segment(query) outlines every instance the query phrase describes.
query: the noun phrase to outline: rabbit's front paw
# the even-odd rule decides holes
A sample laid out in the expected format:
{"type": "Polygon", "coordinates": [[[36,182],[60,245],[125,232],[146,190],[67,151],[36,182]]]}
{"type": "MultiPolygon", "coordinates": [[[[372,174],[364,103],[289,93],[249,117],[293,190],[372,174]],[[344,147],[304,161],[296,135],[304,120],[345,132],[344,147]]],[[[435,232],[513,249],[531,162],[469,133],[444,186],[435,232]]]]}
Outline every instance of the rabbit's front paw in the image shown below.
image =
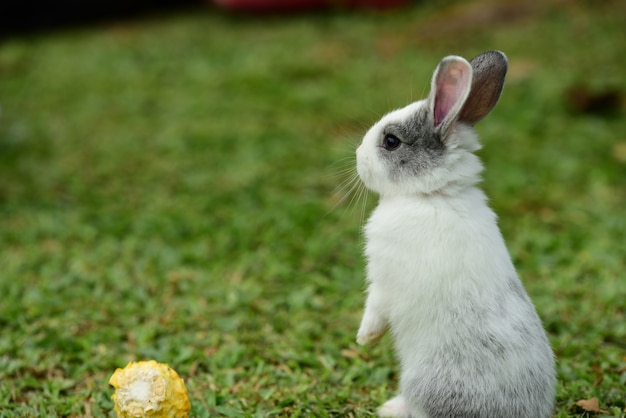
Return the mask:
{"type": "Polygon", "coordinates": [[[362,333],[360,331],[357,335],[357,343],[360,345],[367,345],[375,343],[381,339],[384,334],[384,330],[383,332],[373,333],[375,332],[367,333],[362,333]]]}
{"type": "Polygon", "coordinates": [[[366,315],[361,323],[361,325],[357,334],[357,343],[361,345],[365,345],[372,344],[376,342],[382,338],[386,330],[386,326],[384,322],[380,319],[376,318],[366,315]]]}

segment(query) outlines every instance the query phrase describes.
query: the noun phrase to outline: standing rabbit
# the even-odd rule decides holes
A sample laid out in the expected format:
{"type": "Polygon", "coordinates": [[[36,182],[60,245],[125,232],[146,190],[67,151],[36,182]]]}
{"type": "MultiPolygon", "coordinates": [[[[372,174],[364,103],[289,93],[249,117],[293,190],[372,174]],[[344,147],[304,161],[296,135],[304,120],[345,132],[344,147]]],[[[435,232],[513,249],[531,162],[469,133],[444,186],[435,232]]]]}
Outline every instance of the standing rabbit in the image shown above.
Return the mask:
{"type": "Polygon", "coordinates": [[[507,69],[507,57],[499,51],[488,51],[469,62],[458,56],[448,56],[441,61],[433,75],[429,97],[387,114],[368,131],[357,151],[357,171],[366,187],[379,194],[381,200],[365,226],[368,293],[364,313],[357,337],[358,344],[374,343],[390,328],[401,367],[399,394],[381,406],[378,412],[381,417],[442,418],[547,418],[553,410],[555,383],[554,357],[540,320],[517,275],[496,222],[496,216],[487,205],[485,194],[476,187],[483,165],[473,153],[481,147],[472,126],[489,113],[499,99],[507,69]]]}

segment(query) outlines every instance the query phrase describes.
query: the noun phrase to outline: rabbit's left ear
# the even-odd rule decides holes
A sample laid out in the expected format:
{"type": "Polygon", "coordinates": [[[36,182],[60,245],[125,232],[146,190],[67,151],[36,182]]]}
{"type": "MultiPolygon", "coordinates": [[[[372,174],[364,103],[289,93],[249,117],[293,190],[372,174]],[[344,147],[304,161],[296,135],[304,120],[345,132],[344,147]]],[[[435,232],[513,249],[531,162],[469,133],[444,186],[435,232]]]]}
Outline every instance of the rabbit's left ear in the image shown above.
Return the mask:
{"type": "Polygon", "coordinates": [[[499,51],[488,51],[471,60],[471,65],[473,72],[471,91],[461,111],[459,118],[460,121],[473,125],[487,115],[493,108],[496,104],[501,94],[508,66],[507,58],[505,54],[499,51]]]}
{"type": "Polygon", "coordinates": [[[429,98],[429,107],[433,120],[435,130],[439,131],[444,142],[447,137],[450,129],[456,121],[469,95],[472,81],[472,67],[464,58],[456,56],[448,56],[441,61],[434,73],[431,83],[431,90],[429,98]]]}

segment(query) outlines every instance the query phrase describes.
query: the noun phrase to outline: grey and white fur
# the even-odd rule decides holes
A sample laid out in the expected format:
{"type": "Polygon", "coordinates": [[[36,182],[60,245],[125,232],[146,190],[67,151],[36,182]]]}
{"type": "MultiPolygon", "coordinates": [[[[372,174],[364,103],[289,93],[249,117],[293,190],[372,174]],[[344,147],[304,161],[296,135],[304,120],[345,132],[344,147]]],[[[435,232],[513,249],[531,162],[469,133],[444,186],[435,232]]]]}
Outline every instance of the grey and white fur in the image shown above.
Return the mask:
{"type": "Polygon", "coordinates": [[[474,152],[481,147],[472,126],[489,113],[499,99],[507,69],[507,57],[499,51],[487,51],[470,62],[459,56],[445,57],[434,72],[429,97],[387,114],[368,131],[357,151],[357,170],[365,186],[379,194],[379,203],[365,226],[368,290],[364,313],[357,337],[359,344],[375,343],[389,329],[393,336],[401,370],[398,395],[379,408],[380,417],[427,418],[548,418],[553,410],[555,383],[554,357],[541,322],[514,268],[486,196],[476,187],[483,166],[474,152]]]}

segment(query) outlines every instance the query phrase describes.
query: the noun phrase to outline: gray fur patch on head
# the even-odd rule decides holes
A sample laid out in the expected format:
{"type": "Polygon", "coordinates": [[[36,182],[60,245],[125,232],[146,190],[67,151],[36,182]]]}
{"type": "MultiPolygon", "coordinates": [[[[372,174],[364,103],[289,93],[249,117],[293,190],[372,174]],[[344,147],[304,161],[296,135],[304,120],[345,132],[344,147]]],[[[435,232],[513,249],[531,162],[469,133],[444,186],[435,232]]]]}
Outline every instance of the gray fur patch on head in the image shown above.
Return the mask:
{"type": "Polygon", "coordinates": [[[392,134],[402,141],[402,145],[394,150],[387,150],[380,145],[378,153],[381,159],[387,166],[392,181],[398,181],[419,175],[441,164],[446,151],[446,147],[439,135],[432,127],[432,123],[427,107],[423,107],[406,121],[389,124],[382,129],[381,143],[385,135],[392,134]]]}

